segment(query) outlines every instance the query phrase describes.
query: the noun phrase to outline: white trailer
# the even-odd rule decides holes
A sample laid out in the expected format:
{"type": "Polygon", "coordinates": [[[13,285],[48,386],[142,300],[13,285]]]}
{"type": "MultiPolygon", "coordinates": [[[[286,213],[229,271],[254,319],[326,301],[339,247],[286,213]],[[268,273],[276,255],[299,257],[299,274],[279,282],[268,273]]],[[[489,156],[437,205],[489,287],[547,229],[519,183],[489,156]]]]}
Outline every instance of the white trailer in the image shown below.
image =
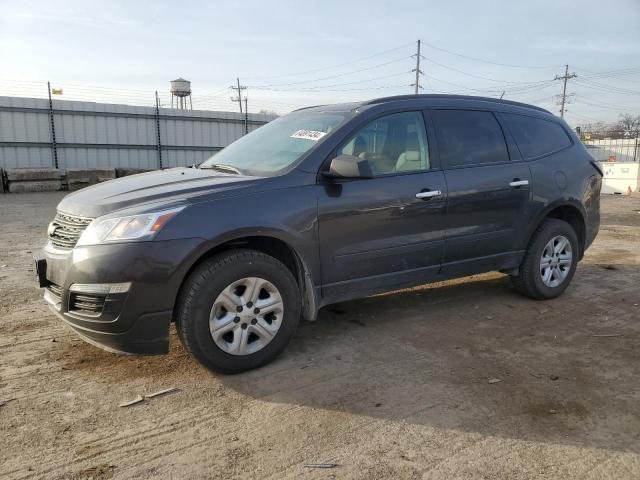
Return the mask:
{"type": "Polygon", "coordinates": [[[627,194],[629,191],[634,192],[638,192],[640,187],[640,163],[636,162],[599,162],[604,174],[601,194],[627,194]]]}

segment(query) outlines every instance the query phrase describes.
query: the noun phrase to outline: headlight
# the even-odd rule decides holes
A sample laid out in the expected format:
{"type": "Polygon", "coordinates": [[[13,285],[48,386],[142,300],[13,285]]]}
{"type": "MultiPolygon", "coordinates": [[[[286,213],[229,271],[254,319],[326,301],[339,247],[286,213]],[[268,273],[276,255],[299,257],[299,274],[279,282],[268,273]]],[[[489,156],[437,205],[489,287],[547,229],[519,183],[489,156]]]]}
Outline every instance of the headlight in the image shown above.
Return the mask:
{"type": "Polygon", "coordinates": [[[107,243],[115,243],[134,240],[148,240],[154,237],[162,228],[166,223],[184,208],[185,206],[171,209],[135,215],[116,217],[100,217],[93,220],[80,236],[77,245],[80,246],[93,245],[107,243]]]}

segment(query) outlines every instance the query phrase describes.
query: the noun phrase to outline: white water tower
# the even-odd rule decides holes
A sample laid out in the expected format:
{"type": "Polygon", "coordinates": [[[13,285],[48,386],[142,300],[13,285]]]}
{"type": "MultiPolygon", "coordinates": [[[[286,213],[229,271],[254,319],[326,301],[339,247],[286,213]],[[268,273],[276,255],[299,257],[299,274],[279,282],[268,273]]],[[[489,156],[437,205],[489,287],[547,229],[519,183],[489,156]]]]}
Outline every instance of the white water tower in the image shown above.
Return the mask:
{"type": "Polygon", "coordinates": [[[176,101],[175,108],[182,109],[187,109],[187,99],[189,104],[190,109],[192,109],[191,90],[190,81],[184,79],[180,77],[177,79],[170,82],[170,90],[172,98],[171,108],[174,108],[174,97],[176,101]]]}

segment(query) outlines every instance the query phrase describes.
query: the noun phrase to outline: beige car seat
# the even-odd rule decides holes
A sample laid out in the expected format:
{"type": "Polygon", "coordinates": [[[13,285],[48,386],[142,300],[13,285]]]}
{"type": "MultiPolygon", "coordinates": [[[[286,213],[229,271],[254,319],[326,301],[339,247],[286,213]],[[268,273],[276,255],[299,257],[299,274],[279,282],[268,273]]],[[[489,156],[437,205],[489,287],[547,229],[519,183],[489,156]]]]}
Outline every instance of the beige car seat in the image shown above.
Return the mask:
{"type": "Polygon", "coordinates": [[[419,151],[405,151],[399,155],[396,164],[395,171],[410,171],[419,170],[423,169],[421,155],[419,151]]]}

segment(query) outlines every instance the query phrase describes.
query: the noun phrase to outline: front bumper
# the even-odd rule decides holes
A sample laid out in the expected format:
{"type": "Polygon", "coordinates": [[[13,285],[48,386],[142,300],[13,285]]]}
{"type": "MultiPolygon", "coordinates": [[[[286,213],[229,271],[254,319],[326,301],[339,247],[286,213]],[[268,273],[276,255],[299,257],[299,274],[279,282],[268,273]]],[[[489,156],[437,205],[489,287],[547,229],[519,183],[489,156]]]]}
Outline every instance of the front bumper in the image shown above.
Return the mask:
{"type": "Polygon", "coordinates": [[[192,263],[191,259],[202,239],[183,239],[176,240],[77,247],[72,250],[58,250],[49,245],[35,257],[40,286],[45,288],[45,298],[54,313],[89,343],[113,352],[135,354],[167,354],[169,343],[169,327],[173,314],[173,309],[179,288],[192,263]]]}

